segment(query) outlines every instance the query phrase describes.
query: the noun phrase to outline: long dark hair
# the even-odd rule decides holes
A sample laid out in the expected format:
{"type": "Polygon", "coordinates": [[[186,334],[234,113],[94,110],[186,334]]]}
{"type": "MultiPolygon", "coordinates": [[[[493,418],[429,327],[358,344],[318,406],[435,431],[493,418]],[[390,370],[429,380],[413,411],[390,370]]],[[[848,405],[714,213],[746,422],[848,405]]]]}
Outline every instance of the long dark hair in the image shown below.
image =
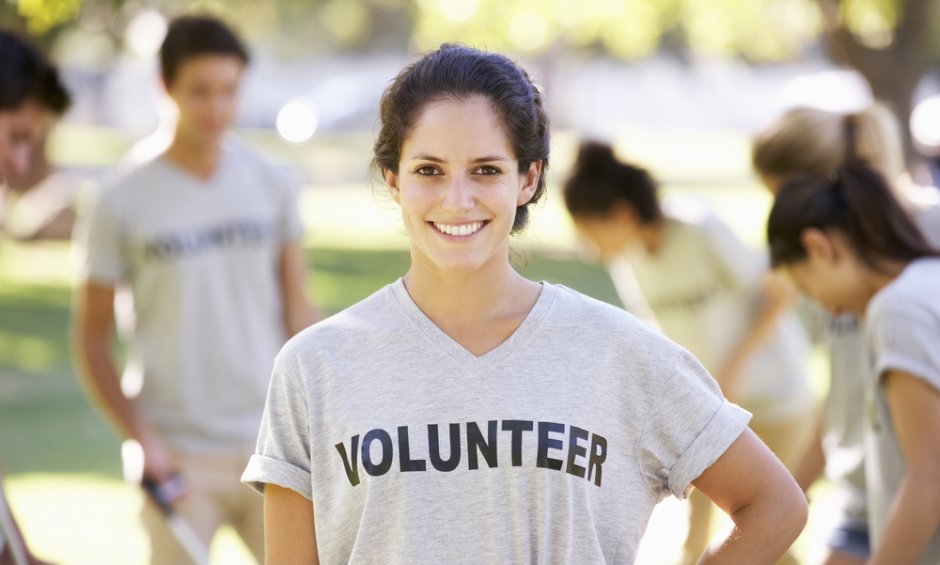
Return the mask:
{"type": "Polygon", "coordinates": [[[610,144],[597,141],[583,141],[580,147],[573,171],[564,188],[564,196],[567,209],[574,216],[607,216],[618,202],[628,203],[635,210],[642,223],[653,223],[661,218],[662,214],[657,195],[657,184],[646,170],[618,160],[610,144]]]}
{"type": "Polygon", "coordinates": [[[380,107],[381,128],[374,145],[373,166],[380,172],[387,170],[398,173],[402,144],[427,105],[446,98],[466,99],[476,95],[486,97],[497,115],[518,161],[519,173],[525,173],[533,162],[542,161],[542,171],[532,198],[524,205],[517,207],[512,232],[516,233],[524,228],[528,220],[529,207],[541,198],[545,189],[544,177],[548,167],[550,138],[549,123],[540,91],[523,68],[504,55],[453,44],[445,44],[436,50],[428,53],[401,71],[393,80],[382,96],[380,107]]]}
{"type": "Polygon", "coordinates": [[[856,160],[835,170],[829,175],[805,175],[793,178],[783,184],[775,199],[767,224],[767,232],[772,266],[781,266],[800,261],[808,257],[800,235],[806,229],[836,230],[846,237],[859,257],[869,267],[881,273],[884,261],[909,261],[928,256],[940,256],[940,252],[930,246],[911,218],[894,197],[885,178],[863,162],[856,160]]]}

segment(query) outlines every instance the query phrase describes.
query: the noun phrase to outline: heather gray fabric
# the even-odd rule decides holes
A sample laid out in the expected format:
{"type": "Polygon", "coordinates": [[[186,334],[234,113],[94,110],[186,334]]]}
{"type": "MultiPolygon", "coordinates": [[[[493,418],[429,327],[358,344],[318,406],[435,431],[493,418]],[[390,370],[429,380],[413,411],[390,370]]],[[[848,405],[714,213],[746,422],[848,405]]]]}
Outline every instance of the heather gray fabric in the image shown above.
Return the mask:
{"type": "MultiPolygon", "coordinates": [[[[869,524],[875,548],[880,542],[892,502],[906,470],[904,459],[894,429],[890,408],[887,402],[882,379],[886,371],[894,370],[907,372],[927,382],[940,392],[940,278],[940,259],[931,258],[914,261],[890,284],[879,291],[870,302],[865,316],[865,334],[872,361],[872,379],[869,386],[871,406],[866,434],[866,449],[869,454],[866,464],[869,505],[869,524]]],[[[921,565],[940,565],[940,531],[936,531],[926,552],[917,563],[921,565]]]]}
{"type": "Polygon", "coordinates": [[[302,332],[285,346],[276,362],[256,452],[242,478],[260,491],[267,482],[290,488],[313,501],[321,563],[631,563],[654,505],[668,494],[684,497],[691,481],[716,460],[745,429],[750,414],[723,400],[715,382],[691,355],[627,313],[560,286],[543,283],[539,299],[521,326],[507,341],[483,356],[475,357],[441,331],[417,308],[400,280],[345,311],[302,332]]]}
{"type": "MultiPolygon", "coordinates": [[[[624,254],[634,274],[620,265],[612,264],[611,277],[624,304],[638,304],[641,299],[630,295],[641,289],[651,313],[665,335],[689,350],[713,374],[720,371],[751,325],[760,308],[760,285],[768,270],[767,258],[743,244],[725,224],[703,205],[691,199],[671,198],[664,202],[664,238],[655,255],[637,247],[624,254]]],[[[806,365],[809,353],[809,341],[795,314],[790,312],[781,316],[772,336],[752,357],[742,370],[740,401],[742,407],[754,413],[756,421],[767,423],[791,421],[805,416],[812,410],[813,401],[806,377],[806,365]]]]}
{"type": "Polygon", "coordinates": [[[217,172],[208,180],[198,180],[162,156],[134,168],[105,188],[78,230],[77,241],[84,251],[81,278],[130,289],[133,300],[131,350],[124,377],[125,386],[141,386],[138,402],[142,414],[174,451],[185,452],[231,449],[251,445],[256,437],[273,360],[286,338],[282,314],[278,267],[280,250],[285,243],[299,238],[302,232],[293,183],[245,148],[226,144],[217,172]]]}

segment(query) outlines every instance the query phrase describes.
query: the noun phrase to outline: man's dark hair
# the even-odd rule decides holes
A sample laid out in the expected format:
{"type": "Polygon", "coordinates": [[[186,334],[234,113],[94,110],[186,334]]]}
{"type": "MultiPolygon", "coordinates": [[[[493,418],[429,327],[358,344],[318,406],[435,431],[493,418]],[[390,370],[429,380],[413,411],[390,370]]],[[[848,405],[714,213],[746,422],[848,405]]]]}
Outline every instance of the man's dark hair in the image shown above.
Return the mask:
{"type": "Polygon", "coordinates": [[[70,104],[70,97],[62,83],[57,69],[36,49],[23,39],[9,31],[0,29],[0,85],[0,111],[16,110],[28,101],[33,100],[46,109],[57,114],[63,114],[70,104]]]}
{"type": "Polygon", "coordinates": [[[244,64],[249,63],[249,55],[244,45],[231,29],[218,19],[210,16],[181,16],[171,22],[160,50],[161,74],[166,85],[171,85],[176,77],[179,69],[186,60],[203,55],[229,55],[237,58],[244,64]]]}

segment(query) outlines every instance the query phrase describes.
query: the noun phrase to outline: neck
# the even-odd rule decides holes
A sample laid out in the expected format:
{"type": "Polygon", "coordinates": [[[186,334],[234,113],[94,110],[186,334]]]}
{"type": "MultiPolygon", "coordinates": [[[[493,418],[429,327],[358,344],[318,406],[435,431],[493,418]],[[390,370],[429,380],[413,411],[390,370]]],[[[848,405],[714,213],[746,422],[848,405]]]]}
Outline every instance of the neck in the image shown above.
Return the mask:
{"type": "Polygon", "coordinates": [[[215,171],[219,162],[221,151],[220,143],[207,143],[195,140],[182,134],[178,128],[173,139],[165,154],[173,163],[182,169],[200,178],[210,178],[215,171]]]}
{"type": "Polygon", "coordinates": [[[655,255],[661,248],[665,235],[665,221],[661,219],[654,222],[641,226],[639,233],[640,235],[640,240],[644,250],[651,255],[655,255]]]}
{"type": "Polygon", "coordinates": [[[522,309],[522,316],[526,315],[538,297],[540,286],[515,271],[507,261],[492,261],[493,265],[483,266],[470,273],[449,273],[424,264],[412,254],[412,266],[404,277],[404,283],[416,305],[437,325],[447,332],[448,326],[477,324],[517,314],[522,309]]]}

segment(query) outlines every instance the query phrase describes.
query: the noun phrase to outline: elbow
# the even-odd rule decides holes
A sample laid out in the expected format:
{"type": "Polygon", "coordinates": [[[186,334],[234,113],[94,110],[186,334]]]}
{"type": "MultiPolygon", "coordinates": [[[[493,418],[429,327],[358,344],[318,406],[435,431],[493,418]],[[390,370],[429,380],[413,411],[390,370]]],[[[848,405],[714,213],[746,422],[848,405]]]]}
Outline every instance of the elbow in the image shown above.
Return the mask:
{"type": "Polygon", "coordinates": [[[778,525],[780,534],[784,536],[784,531],[791,543],[801,534],[807,523],[809,511],[808,506],[808,501],[805,494],[795,482],[791,481],[786,493],[778,502],[775,521],[778,525]]]}

